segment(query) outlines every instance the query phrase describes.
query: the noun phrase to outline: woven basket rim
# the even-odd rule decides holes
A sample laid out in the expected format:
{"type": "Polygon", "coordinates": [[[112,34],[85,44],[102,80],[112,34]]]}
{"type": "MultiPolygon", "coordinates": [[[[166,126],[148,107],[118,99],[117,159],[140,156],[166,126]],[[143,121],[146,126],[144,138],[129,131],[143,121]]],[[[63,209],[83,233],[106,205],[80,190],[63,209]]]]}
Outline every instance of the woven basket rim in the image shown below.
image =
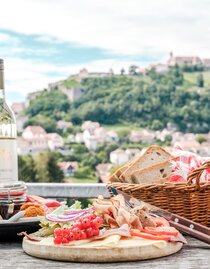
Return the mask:
{"type": "MultiPolygon", "coordinates": [[[[111,182],[106,184],[108,185],[106,186],[113,185],[117,185],[130,186],[135,187],[133,186],[152,187],[159,187],[172,186],[177,187],[184,186],[188,187],[190,186],[192,187],[197,186],[196,183],[192,183],[191,185],[187,184],[187,182],[172,182],[156,183],[152,183],[146,184],[148,183],[140,184],[131,183],[121,182],[111,182]]],[[[203,186],[210,186],[210,182],[200,182],[200,185],[203,186]]]]}

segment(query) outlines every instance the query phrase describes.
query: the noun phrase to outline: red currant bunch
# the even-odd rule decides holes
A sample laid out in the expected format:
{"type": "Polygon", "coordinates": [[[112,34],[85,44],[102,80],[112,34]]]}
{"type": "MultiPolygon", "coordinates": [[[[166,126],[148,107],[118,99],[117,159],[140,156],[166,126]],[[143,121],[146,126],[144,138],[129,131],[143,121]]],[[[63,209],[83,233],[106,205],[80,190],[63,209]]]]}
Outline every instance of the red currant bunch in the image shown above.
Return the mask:
{"type": "Polygon", "coordinates": [[[54,231],[54,243],[57,244],[66,244],[72,241],[77,240],[83,240],[85,239],[94,237],[99,235],[99,228],[104,222],[103,218],[95,215],[96,214],[86,214],[86,215],[78,220],[73,224],[71,228],[56,228],[54,231]]]}

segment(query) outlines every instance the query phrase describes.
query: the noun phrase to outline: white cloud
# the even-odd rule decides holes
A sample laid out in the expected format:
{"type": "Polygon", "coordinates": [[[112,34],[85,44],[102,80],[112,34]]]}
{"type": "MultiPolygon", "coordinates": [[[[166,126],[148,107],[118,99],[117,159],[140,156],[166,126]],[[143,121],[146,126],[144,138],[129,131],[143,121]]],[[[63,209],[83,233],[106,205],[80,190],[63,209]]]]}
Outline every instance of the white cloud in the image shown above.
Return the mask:
{"type": "MultiPolygon", "coordinates": [[[[61,0],[0,0],[1,13],[0,20],[0,29],[9,30],[25,34],[31,34],[38,35],[37,39],[46,43],[53,42],[67,42],[82,46],[86,46],[104,49],[113,55],[112,59],[97,61],[85,62],[81,64],[61,67],[43,62],[38,62],[31,60],[12,58],[12,55],[16,55],[26,48],[18,46],[9,50],[4,47],[0,53],[7,58],[6,67],[7,90],[20,92],[26,95],[28,92],[45,87],[50,82],[64,78],[70,74],[78,72],[78,70],[84,67],[91,71],[105,71],[112,67],[117,72],[122,67],[127,67],[135,62],[116,59],[114,54],[131,55],[139,56],[164,55],[166,58],[171,49],[175,54],[184,55],[198,55],[202,57],[210,57],[210,10],[210,0],[178,0],[174,1],[164,0],[61,0]],[[48,72],[58,73],[58,76],[52,78],[48,72]]],[[[16,39],[6,34],[0,34],[0,43],[17,42],[16,39]]],[[[44,49],[36,52],[28,48],[28,54],[33,53],[54,53],[44,49]]]]}
{"type": "Polygon", "coordinates": [[[179,0],[175,1],[161,0],[90,0],[62,0],[58,1],[54,0],[18,0],[14,1],[10,0],[0,0],[1,8],[0,27],[28,34],[38,34],[43,36],[48,39],[52,37],[69,42],[74,42],[80,45],[103,48],[115,53],[128,54],[136,54],[162,52],[169,52],[171,49],[180,54],[201,54],[201,56],[209,56],[210,34],[210,18],[209,14],[210,6],[210,1],[204,0],[179,0]]]}

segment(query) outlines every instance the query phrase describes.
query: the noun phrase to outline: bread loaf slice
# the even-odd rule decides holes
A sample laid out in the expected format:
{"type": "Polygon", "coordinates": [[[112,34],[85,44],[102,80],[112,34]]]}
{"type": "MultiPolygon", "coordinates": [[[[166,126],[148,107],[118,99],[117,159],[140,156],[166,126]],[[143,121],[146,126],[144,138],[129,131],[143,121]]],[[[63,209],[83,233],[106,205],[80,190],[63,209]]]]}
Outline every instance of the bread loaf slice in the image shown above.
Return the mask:
{"type": "Polygon", "coordinates": [[[114,174],[113,174],[109,177],[109,181],[112,182],[121,182],[121,180],[119,178],[122,173],[130,166],[132,165],[132,164],[135,160],[136,159],[132,159],[123,166],[117,169],[114,174]]]}
{"type": "Polygon", "coordinates": [[[152,146],[151,146],[145,151],[143,155],[138,158],[119,176],[120,181],[129,183],[133,183],[131,175],[137,170],[139,169],[143,169],[168,160],[174,157],[168,152],[161,147],[159,146],[154,145],[152,146]]]}
{"type": "Polygon", "coordinates": [[[141,169],[139,169],[132,173],[132,176],[131,174],[134,183],[139,184],[147,184],[160,182],[162,183],[166,181],[171,176],[172,172],[172,166],[170,162],[171,161],[164,161],[164,162],[156,164],[147,168],[141,169]]]}

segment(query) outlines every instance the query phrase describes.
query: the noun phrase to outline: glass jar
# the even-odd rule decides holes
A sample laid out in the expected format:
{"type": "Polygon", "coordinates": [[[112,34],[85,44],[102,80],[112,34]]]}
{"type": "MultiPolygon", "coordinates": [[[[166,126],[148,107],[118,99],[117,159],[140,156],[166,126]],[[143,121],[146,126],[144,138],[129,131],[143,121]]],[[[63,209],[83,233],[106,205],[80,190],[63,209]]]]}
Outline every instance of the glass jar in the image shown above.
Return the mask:
{"type": "Polygon", "coordinates": [[[0,184],[0,219],[7,219],[11,217],[17,213],[20,209],[20,208],[26,201],[26,194],[27,188],[24,182],[20,181],[16,182],[13,182],[4,184],[0,184]]]}
{"type": "Polygon", "coordinates": [[[9,219],[13,214],[14,216],[14,208],[15,206],[12,200],[4,199],[0,199],[0,219],[9,219]]]}

